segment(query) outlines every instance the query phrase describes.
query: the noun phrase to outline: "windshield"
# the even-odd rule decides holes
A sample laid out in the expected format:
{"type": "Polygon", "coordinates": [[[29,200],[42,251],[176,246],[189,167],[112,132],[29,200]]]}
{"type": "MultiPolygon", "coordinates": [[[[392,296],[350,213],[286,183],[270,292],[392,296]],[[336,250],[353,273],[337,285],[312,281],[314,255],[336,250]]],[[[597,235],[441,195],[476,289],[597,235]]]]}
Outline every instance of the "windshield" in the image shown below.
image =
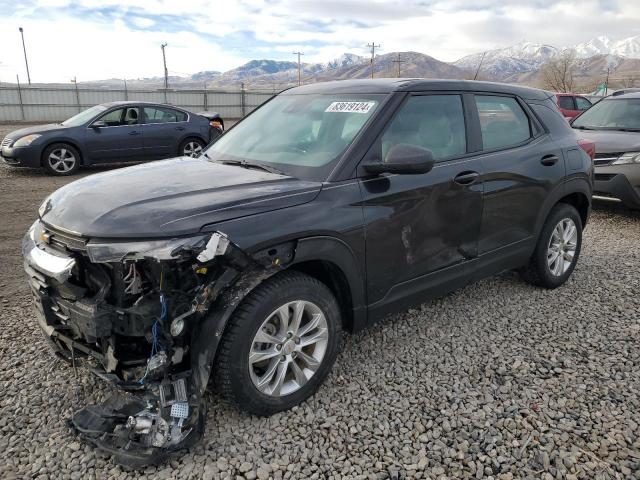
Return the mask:
{"type": "Polygon", "coordinates": [[[205,151],[206,155],[213,161],[244,161],[248,163],[265,164],[294,177],[310,180],[325,180],[344,152],[377,108],[385,95],[323,95],[319,94],[289,95],[284,94],[274,98],[226,133],[205,151]]]}
{"type": "Polygon", "coordinates": [[[640,99],[632,98],[634,99],[606,99],[599,102],[581,115],[573,122],[572,126],[576,128],[590,129],[633,130],[640,130],[640,99]]]}
{"type": "Polygon", "coordinates": [[[72,127],[79,126],[83,125],[89,121],[101,112],[107,110],[107,107],[102,105],[97,105],[81,112],[70,118],[61,123],[62,125],[72,127]]]}

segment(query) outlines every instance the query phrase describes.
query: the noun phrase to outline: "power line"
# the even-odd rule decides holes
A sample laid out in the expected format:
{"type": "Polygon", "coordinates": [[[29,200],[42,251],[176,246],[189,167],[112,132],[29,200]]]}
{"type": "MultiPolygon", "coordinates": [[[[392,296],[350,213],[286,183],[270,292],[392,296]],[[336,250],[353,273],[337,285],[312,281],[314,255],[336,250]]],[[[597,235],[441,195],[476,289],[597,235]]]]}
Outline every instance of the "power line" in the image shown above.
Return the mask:
{"type": "Polygon", "coordinates": [[[401,60],[401,55],[399,51],[397,54],[397,58],[396,60],[392,60],[392,62],[397,64],[397,77],[400,78],[401,76],[401,63],[405,63],[407,61],[405,60],[401,60]]]}
{"type": "Polygon", "coordinates": [[[369,44],[367,44],[367,47],[371,48],[371,58],[370,62],[371,66],[371,77],[373,80],[374,76],[374,72],[375,54],[375,49],[381,47],[380,45],[376,45],[374,41],[373,43],[369,44]]]}
{"type": "Polygon", "coordinates": [[[294,55],[297,55],[298,69],[298,84],[300,87],[301,83],[301,55],[304,55],[304,52],[296,51],[298,52],[293,52],[294,55]]]}

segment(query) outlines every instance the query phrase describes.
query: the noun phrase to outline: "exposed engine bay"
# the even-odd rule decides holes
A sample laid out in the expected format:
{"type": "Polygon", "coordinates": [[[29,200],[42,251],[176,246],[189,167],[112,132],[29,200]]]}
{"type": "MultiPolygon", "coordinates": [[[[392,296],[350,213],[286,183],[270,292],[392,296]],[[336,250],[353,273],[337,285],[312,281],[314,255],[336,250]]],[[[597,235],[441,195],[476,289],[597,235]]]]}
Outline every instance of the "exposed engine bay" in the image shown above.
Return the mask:
{"type": "Polygon", "coordinates": [[[204,398],[216,350],[228,318],[247,293],[293,259],[295,245],[293,241],[248,256],[222,233],[214,232],[194,237],[132,242],[102,241],[86,238],[51,228],[38,221],[31,228],[23,241],[25,267],[35,299],[38,322],[57,354],[75,365],[76,358],[87,358],[94,366],[92,372],[118,386],[123,392],[98,405],[89,405],[76,412],[69,423],[82,439],[113,455],[115,462],[135,467],[163,462],[170,453],[191,446],[201,438],[205,426],[206,408],[204,398]]]}

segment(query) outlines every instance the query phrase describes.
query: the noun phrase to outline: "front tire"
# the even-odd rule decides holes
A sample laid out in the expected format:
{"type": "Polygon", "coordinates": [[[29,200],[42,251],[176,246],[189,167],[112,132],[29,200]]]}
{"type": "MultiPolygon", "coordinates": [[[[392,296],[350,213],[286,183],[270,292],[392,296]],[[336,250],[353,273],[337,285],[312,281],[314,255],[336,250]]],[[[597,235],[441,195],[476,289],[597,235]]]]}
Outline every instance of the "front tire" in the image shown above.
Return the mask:
{"type": "Polygon", "coordinates": [[[80,154],[76,148],[68,144],[62,143],[57,143],[51,145],[44,150],[42,157],[42,164],[47,172],[53,175],[60,176],[65,176],[74,174],[80,168],[80,154]]]}
{"type": "Polygon", "coordinates": [[[339,350],[341,331],[341,314],[336,299],[326,285],[312,277],[301,273],[291,271],[278,274],[257,287],[245,298],[232,317],[221,342],[216,367],[216,382],[223,397],[251,413],[262,416],[268,416],[295,406],[314,394],[330,371],[339,350]]]}
{"type": "Polygon", "coordinates": [[[560,203],[552,209],[542,229],[534,252],[528,265],[520,269],[520,274],[525,281],[534,285],[550,289],[554,289],[564,284],[572,273],[576,265],[581,251],[582,239],[582,221],[580,215],[574,207],[568,204],[560,203]]]}

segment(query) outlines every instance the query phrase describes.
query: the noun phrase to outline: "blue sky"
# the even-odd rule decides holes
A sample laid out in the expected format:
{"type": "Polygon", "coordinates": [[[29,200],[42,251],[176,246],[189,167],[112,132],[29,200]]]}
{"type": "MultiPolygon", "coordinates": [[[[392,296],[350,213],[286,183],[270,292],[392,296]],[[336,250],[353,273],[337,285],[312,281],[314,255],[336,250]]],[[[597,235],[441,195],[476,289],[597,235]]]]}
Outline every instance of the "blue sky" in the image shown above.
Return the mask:
{"type": "Polygon", "coordinates": [[[526,40],[562,46],[578,43],[603,34],[618,38],[640,34],[640,3],[636,0],[567,0],[562,2],[541,0],[518,1],[508,0],[424,0],[420,1],[328,0],[321,1],[263,0],[209,1],[205,0],[138,0],[134,3],[121,0],[0,0],[2,42],[0,46],[0,81],[14,81],[16,73],[26,79],[18,27],[24,27],[33,82],[68,81],[76,75],[79,81],[109,78],[136,78],[162,75],[161,43],[167,42],[167,58],[170,73],[180,75],[205,70],[227,70],[253,59],[264,58],[294,60],[293,51],[305,51],[304,62],[329,61],[345,52],[367,55],[366,43],[373,41],[382,45],[382,52],[415,50],[451,62],[465,55],[526,40]]]}

